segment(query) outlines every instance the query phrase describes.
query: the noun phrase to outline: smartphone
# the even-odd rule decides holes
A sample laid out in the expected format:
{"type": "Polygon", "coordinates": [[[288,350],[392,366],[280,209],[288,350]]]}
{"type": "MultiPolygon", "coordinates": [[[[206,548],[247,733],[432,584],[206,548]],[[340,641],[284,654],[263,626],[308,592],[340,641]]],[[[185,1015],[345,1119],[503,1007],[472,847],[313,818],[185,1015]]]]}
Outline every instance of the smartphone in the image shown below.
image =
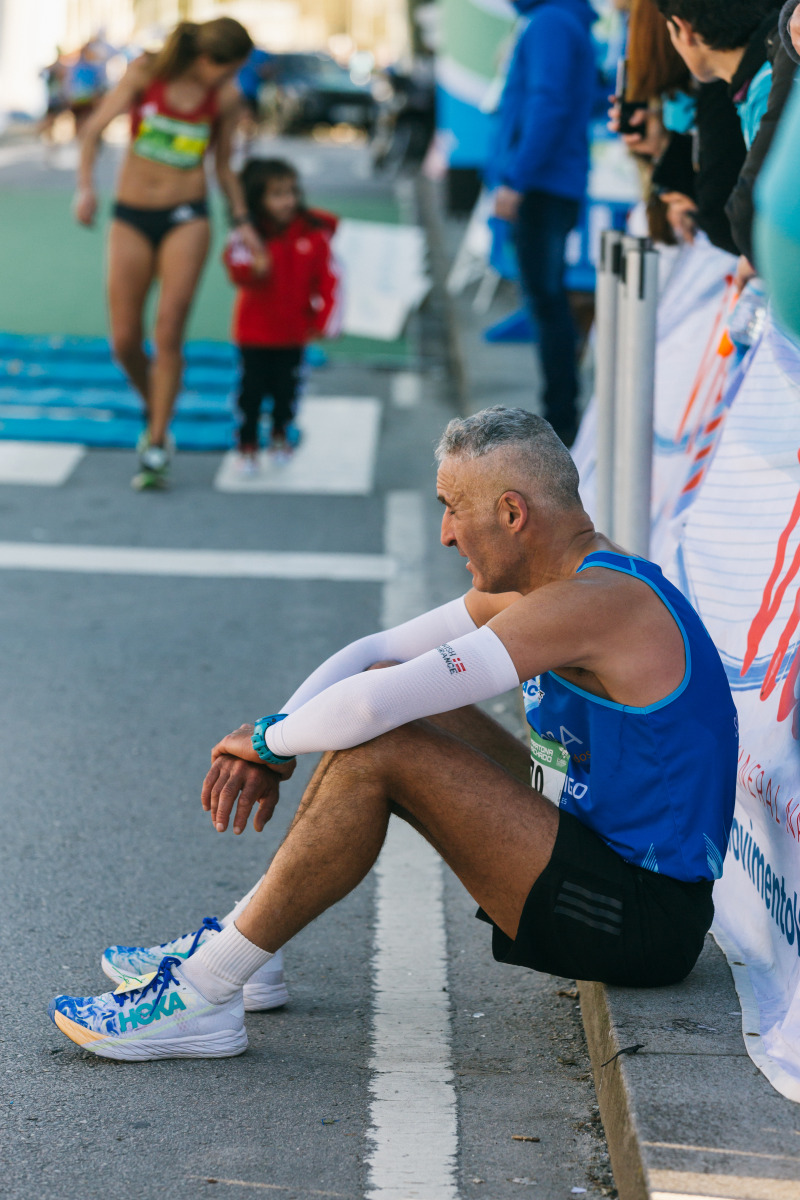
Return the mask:
{"type": "Polygon", "coordinates": [[[631,124],[631,119],[635,114],[647,109],[648,105],[644,102],[631,102],[626,99],[627,89],[627,61],[624,57],[618,60],[616,79],[615,99],[620,108],[619,129],[619,134],[644,136],[645,132],[644,122],[631,124]]]}

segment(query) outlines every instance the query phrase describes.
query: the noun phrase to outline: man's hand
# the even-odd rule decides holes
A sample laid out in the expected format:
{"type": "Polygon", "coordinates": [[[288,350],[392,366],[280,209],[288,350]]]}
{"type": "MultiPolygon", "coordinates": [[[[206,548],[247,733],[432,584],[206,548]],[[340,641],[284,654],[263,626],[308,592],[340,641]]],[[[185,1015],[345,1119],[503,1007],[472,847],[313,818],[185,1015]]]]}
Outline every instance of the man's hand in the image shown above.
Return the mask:
{"type": "Polygon", "coordinates": [[[697,231],[697,210],[695,202],[689,197],[679,192],[667,192],[661,194],[660,198],[667,208],[667,219],[677,237],[681,241],[690,243],[694,241],[697,231]]]}
{"type": "Polygon", "coordinates": [[[494,210],[496,217],[512,222],[516,220],[520,204],[522,200],[522,193],[506,186],[500,186],[495,193],[494,204],[494,210]]]}
{"type": "Polygon", "coordinates": [[[260,765],[264,765],[259,757],[252,744],[252,739],[254,732],[254,724],[244,724],[225,737],[213,747],[211,754],[212,763],[221,755],[227,755],[260,765]]]}
{"type": "MultiPolygon", "coordinates": [[[[268,765],[262,762],[253,746],[252,741],[255,728],[253,724],[244,724],[228,735],[213,747],[211,754],[212,763],[222,755],[232,756],[260,766],[268,765]]],[[[290,778],[296,766],[296,760],[294,757],[291,761],[278,764],[269,763],[270,769],[282,779],[290,778]]]]}
{"type": "Polygon", "coordinates": [[[235,834],[241,834],[246,827],[251,810],[258,805],[253,821],[255,832],[261,832],[273,813],[278,801],[280,781],[291,776],[296,763],[282,764],[275,770],[261,763],[257,765],[229,755],[221,754],[214,758],[212,765],[204,780],[201,799],[204,810],[210,813],[217,832],[225,832],[230,816],[238,797],[233,827],[235,834]]]}
{"type": "Polygon", "coordinates": [[[741,293],[748,282],[756,276],[757,272],[746,256],[741,255],[737,263],[737,267],[735,275],[735,285],[737,292],[741,293]]]}
{"type": "MultiPolygon", "coordinates": [[[[641,132],[622,134],[622,139],[632,153],[657,159],[664,151],[669,140],[669,136],[658,113],[642,109],[632,114],[629,122],[631,126],[640,127],[641,132]]],[[[610,132],[619,134],[621,107],[617,97],[610,96],[609,118],[607,126],[610,132]]]]}

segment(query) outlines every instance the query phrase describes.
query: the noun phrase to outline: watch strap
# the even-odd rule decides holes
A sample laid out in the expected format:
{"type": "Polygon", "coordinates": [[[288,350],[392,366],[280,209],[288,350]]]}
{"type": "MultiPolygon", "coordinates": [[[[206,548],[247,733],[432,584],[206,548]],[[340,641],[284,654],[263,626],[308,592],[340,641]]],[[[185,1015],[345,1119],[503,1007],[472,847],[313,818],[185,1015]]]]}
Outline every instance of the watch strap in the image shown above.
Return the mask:
{"type": "Polygon", "coordinates": [[[266,744],[265,733],[269,728],[285,718],[289,714],[282,713],[264,716],[255,723],[254,732],[251,739],[253,747],[262,762],[279,764],[292,761],[295,756],[281,756],[273,753],[266,744]]]}

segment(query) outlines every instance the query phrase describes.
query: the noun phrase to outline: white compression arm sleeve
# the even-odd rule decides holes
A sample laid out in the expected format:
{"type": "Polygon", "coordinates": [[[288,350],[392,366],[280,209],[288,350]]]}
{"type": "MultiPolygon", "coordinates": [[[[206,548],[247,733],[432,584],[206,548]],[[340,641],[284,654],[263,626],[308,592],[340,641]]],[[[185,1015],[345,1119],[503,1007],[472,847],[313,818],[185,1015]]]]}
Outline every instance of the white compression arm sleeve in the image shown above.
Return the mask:
{"type": "Polygon", "coordinates": [[[336,683],[266,731],[266,743],[276,755],[291,756],[302,753],[343,749],[360,744],[412,720],[445,712],[498,695],[519,684],[520,679],[505,646],[487,625],[394,668],[360,673],[336,683]]]}
{"type": "Polygon", "coordinates": [[[466,608],[465,598],[461,597],[391,629],[375,633],[353,642],[323,662],[300,686],[279,711],[291,714],[312,698],[339,681],[362,672],[373,663],[387,659],[406,662],[443,643],[474,631],[476,627],[466,608]]]}

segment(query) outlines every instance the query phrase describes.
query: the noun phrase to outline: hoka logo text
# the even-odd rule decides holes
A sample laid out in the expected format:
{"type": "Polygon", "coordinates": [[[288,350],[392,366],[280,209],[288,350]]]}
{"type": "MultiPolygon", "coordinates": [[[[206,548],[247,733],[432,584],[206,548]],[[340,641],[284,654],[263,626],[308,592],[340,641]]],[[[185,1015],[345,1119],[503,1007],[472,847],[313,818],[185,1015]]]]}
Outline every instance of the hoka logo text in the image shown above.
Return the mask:
{"type": "Polygon", "coordinates": [[[138,1005],[127,1014],[120,1015],[119,1021],[121,1033],[137,1028],[141,1025],[147,1025],[163,1016],[168,1016],[177,1010],[182,1010],[187,1007],[176,990],[168,997],[162,996],[156,1005],[144,1002],[138,1005]]]}

